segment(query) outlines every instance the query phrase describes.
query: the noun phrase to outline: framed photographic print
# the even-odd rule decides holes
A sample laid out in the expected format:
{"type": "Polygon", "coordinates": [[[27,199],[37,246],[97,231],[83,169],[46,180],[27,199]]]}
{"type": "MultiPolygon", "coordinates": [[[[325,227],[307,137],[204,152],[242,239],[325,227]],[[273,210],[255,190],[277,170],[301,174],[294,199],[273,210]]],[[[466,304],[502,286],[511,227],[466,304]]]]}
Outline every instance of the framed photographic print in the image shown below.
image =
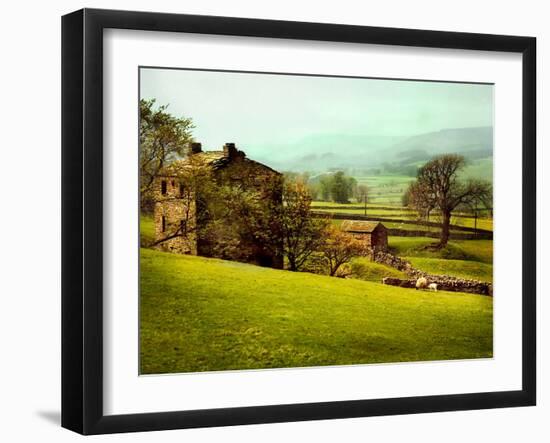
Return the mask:
{"type": "Polygon", "coordinates": [[[233,18],[85,9],[62,17],[63,187],[62,426],[84,434],[92,434],[535,405],[536,393],[535,49],[535,38],[233,18]]]}

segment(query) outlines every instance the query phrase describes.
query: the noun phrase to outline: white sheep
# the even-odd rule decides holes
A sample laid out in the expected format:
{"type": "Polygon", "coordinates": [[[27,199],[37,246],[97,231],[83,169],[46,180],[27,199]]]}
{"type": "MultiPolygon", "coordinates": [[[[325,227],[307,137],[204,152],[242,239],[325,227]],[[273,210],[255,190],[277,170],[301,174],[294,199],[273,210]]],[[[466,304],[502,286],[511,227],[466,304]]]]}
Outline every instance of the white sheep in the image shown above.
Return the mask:
{"type": "Polygon", "coordinates": [[[436,292],[437,292],[437,287],[438,287],[437,283],[431,283],[430,285],[429,283],[428,289],[433,291],[436,292]]]}
{"type": "Polygon", "coordinates": [[[424,289],[427,287],[428,283],[427,279],[425,277],[421,277],[417,279],[416,284],[416,289],[424,289]]]}

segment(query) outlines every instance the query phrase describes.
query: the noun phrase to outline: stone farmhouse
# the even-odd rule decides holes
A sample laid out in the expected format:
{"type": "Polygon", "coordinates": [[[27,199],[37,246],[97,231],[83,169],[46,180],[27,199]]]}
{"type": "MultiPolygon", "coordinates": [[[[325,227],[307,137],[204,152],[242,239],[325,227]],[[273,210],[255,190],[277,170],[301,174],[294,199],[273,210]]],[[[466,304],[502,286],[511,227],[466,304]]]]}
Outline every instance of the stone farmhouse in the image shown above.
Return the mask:
{"type": "Polygon", "coordinates": [[[382,223],[374,221],[360,221],[344,220],[341,225],[341,230],[350,234],[357,238],[365,241],[366,246],[370,247],[373,252],[386,251],[388,247],[388,232],[386,227],[382,223]]]}
{"type": "MultiPolygon", "coordinates": [[[[155,199],[154,215],[156,248],[170,252],[220,258],[245,262],[275,268],[283,268],[283,258],[273,251],[281,248],[268,248],[249,237],[244,238],[231,230],[229,220],[215,220],[222,229],[205,236],[201,235],[201,229],[212,221],[201,196],[196,194],[192,184],[185,182],[186,173],[181,175],[181,171],[192,171],[199,168],[207,168],[209,172],[209,180],[213,180],[212,187],[229,186],[237,190],[252,189],[264,198],[269,198],[275,205],[282,205],[282,185],[275,189],[272,183],[283,183],[280,179],[281,174],[267,166],[246,157],[245,153],[237,149],[234,143],[226,143],[221,151],[203,151],[201,143],[192,143],[188,146],[186,158],[177,161],[164,170],[160,176],[155,179],[154,187],[155,199]],[[224,244],[233,246],[224,248],[224,244]],[[223,230],[227,222],[228,228],[223,230]]],[[[216,199],[215,192],[208,197],[216,199]]],[[[216,203],[223,206],[223,200],[216,203]]]]}

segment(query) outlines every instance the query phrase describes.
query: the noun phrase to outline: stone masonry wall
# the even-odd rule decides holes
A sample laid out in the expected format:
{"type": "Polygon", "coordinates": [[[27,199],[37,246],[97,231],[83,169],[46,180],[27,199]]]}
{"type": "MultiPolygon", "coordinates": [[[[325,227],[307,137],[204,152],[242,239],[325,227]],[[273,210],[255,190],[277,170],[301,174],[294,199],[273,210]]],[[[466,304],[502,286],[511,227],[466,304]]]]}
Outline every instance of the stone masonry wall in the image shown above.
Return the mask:
{"type": "Polygon", "coordinates": [[[193,198],[181,198],[180,193],[180,184],[175,178],[167,177],[160,177],[155,182],[155,204],[154,211],[155,243],[167,238],[155,246],[157,249],[169,252],[174,252],[182,254],[197,254],[197,244],[195,210],[195,203],[193,198]],[[163,182],[166,184],[165,193],[162,192],[163,182]]]}
{"type": "Polygon", "coordinates": [[[436,275],[430,274],[415,268],[408,261],[389,253],[380,251],[373,254],[373,260],[379,263],[387,265],[404,272],[411,278],[407,279],[401,279],[388,277],[384,278],[381,283],[396,286],[410,288],[415,288],[417,279],[423,277],[427,279],[428,283],[436,283],[439,290],[454,292],[462,292],[493,296],[493,288],[491,283],[467,279],[444,275],[436,275]]]}

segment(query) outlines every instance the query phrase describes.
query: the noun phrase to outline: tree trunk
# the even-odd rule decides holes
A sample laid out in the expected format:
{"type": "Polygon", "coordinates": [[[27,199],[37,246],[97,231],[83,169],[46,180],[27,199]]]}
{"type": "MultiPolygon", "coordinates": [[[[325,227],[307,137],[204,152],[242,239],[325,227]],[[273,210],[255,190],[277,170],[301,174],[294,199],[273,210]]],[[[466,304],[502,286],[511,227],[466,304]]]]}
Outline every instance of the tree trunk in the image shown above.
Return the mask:
{"type": "Polygon", "coordinates": [[[296,261],[294,257],[290,256],[288,256],[289,266],[289,270],[295,272],[297,271],[296,261]]]}
{"type": "Polygon", "coordinates": [[[443,247],[447,245],[449,239],[450,231],[450,227],[451,213],[448,211],[443,211],[442,214],[442,219],[440,239],[440,247],[443,247]]]}

